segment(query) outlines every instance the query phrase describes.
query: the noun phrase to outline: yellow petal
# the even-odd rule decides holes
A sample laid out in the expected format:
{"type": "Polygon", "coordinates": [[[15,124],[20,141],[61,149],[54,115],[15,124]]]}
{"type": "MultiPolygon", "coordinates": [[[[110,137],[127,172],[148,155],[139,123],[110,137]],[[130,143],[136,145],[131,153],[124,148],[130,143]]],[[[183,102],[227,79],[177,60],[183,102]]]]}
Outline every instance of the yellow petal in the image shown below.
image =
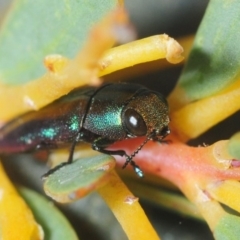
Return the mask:
{"type": "Polygon", "coordinates": [[[7,240],[38,240],[43,239],[43,233],[41,228],[35,221],[31,211],[23,200],[19,195],[7,177],[1,165],[0,166],[0,239],[7,240]]]}

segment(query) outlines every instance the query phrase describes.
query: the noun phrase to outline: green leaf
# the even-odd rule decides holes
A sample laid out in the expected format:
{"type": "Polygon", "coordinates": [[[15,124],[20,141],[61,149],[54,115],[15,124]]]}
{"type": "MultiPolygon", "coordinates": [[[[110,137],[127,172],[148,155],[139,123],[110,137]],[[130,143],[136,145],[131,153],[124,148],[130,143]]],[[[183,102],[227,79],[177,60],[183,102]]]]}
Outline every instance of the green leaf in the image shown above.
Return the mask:
{"type": "Polygon", "coordinates": [[[240,65],[240,49],[239,45],[240,33],[239,28],[240,30],[240,0],[211,0],[196,36],[190,56],[179,81],[180,87],[184,89],[189,100],[191,101],[203,98],[221,90],[233,82],[239,77],[240,65]]]}
{"type": "Polygon", "coordinates": [[[43,75],[46,71],[43,65],[43,60],[46,55],[53,54],[60,54],[70,58],[73,58],[82,46],[89,31],[94,24],[103,18],[106,14],[117,6],[118,0],[93,0],[89,1],[83,0],[67,0],[63,1],[55,0],[47,1],[49,0],[16,0],[0,33],[0,75],[1,83],[10,84],[21,84],[37,78],[43,75]]]}
{"type": "Polygon", "coordinates": [[[115,166],[115,160],[112,156],[104,154],[100,154],[98,155],[79,159],[70,164],[67,164],[61,167],[51,174],[44,179],[44,189],[47,195],[60,202],[69,202],[74,201],[81,197],[82,197],[106,183],[109,179],[109,173],[115,166]]]}
{"type": "Polygon", "coordinates": [[[228,148],[230,155],[231,155],[238,160],[240,160],[240,132],[239,132],[235,134],[230,138],[230,139],[228,143],[228,148]]]}
{"type": "Polygon", "coordinates": [[[66,239],[77,240],[78,238],[76,234],[68,221],[64,216],[54,205],[54,204],[39,194],[33,191],[23,187],[21,187],[18,189],[22,197],[24,198],[28,205],[31,209],[32,210],[36,220],[42,227],[44,231],[44,239],[53,240],[66,239]]]}
{"type": "Polygon", "coordinates": [[[227,215],[220,220],[214,231],[214,236],[216,240],[238,240],[240,235],[240,219],[239,217],[227,214],[227,215]]]}

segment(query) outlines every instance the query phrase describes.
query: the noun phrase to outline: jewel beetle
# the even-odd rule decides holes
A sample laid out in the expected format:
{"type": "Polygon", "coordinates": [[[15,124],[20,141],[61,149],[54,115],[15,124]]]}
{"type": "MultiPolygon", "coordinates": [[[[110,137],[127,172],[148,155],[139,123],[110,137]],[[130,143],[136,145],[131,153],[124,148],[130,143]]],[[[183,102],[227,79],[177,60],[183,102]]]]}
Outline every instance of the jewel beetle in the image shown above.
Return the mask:
{"type": "MultiPolygon", "coordinates": [[[[33,111],[16,118],[9,122],[0,129],[0,154],[10,154],[14,153],[35,151],[41,149],[51,149],[60,148],[66,146],[71,146],[68,161],[64,164],[73,162],[73,156],[75,145],[82,141],[91,143],[93,149],[100,152],[112,155],[126,156],[126,161],[123,167],[124,169],[128,164],[132,165],[138,176],[142,177],[143,173],[133,160],[133,158],[149,140],[160,141],[170,133],[169,126],[169,113],[167,101],[160,93],[150,90],[138,84],[126,83],[118,83],[116,84],[106,84],[97,88],[95,87],[88,87],[74,91],[38,111],[33,111]],[[108,146],[117,141],[130,138],[140,137],[145,136],[144,142],[138,147],[134,153],[129,156],[124,150],[107,150],[108,146]]],[[[53,173],[54,169],[51,169],[47,174],[53,173]]]]}

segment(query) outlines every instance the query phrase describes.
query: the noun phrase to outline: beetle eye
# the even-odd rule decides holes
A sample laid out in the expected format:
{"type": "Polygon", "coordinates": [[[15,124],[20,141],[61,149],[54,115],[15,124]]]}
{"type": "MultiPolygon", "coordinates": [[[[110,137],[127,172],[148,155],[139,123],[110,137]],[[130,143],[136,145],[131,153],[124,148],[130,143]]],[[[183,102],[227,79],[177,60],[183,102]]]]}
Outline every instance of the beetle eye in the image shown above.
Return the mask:
{"type": "Polygon", "coordinates": [[[125,111],[124,116],[124,121],[125,127],[126,127],[128,132],[133,135],[137,136],[141,136],[146,135],[147,131],[147,128],[145,123],[141,115],[134,110],[133,109],[129,109],[125,111]]]}

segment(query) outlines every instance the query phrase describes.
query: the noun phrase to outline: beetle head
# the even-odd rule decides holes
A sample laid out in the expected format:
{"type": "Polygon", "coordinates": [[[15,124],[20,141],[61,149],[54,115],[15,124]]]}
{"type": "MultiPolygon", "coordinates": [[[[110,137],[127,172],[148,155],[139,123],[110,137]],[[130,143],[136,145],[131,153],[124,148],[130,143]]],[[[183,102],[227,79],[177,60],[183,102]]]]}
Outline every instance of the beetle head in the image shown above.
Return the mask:
{"type": "Polygon", "coordinates": [[[163,138],[170,133],[168,127],[169,121],[169,114],[168,105],[166,100],[160,93],[149,91],[145,91],[137,94],[130,100],[123,110],[122,115],[122,121],[128,137],[147,136],[151,138],[159,138],[157,137],[163,138]]]}

